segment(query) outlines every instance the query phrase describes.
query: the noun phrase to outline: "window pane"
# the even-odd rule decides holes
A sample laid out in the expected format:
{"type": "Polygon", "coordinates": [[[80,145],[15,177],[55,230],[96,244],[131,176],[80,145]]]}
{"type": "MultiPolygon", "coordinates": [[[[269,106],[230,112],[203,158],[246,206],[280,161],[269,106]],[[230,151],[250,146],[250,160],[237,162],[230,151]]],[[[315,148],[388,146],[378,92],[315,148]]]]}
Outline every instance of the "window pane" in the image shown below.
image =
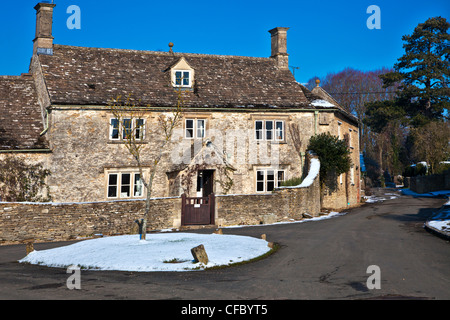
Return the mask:
{"type": "Polygon", "coordinates": [[[264,182],[257,182],[257,191],[260,192],[264,192],[264,182]]]}
{"type": "Polygon", "coordinates": [[[194,120],[190,119],[187,119],[186,122],[186,138],[193,138],[194,129],[194,120]]]}
{"type": "Polygon", "coordinates": [[[268,172],[267,170],[267,180],[274,181],[275,179],[275,175],[273,170],[269,170],[268,172]]]}
{"type": "Polygon", "coordinates": [[[255,124],[256,136],[256,140],[262,140],[263,138],[262,132],[263,126],[263,122],[261,121],[256,121],[255,124]]]}
{"type": "Polygon", "coordinates": [[[141,197],[143,194],[143,184],[141,179],[140,178],[140,174],[135,174],[134,185],[134,196],[137,197],[141,197]]]}
{"type": "Polygon", "coordinates": [[[121,182],[122,186],[125,185],[130,185],[131,178],[131,174],[122,174],[122,180],[121,182]]]}
{"type": "Polygon", "coordinates": [[[264,171],[257,171],[257,179],[256,177],[257,183],[257,191],[260,192],[264,192],[264,171]]]}
{"type": "Polygon", "coordinates": [[[116,119],[111,119],[111,139],[119,139],[119,121],[116,119]]]}
{"type": "Polygon", "coordinates": [[[131,174],[122,174],[121,179],[122,177],[121,184],[121,189],[120,187],[121,192],[120,197],[122,198],[126,198],[130,197],[131,189],[131,184],[130,186],[131,180],[131,174]]]}
{"type": "Polygon", "coordinates": [[[277,121],[276,124],[276,139],[279,140],[283,140],[284,138],[284,134],[283,121],[277,121]]]}
{"type": "Polygon", "coordinates": [[[273,121],[267,121],[265,122],[266,128],[266,139],[268,140],[272,140],[273,138],[273,121]]]}
{"type": "Polygon", "coordinates": [[[197,138],[201,138],[205,137],[205,120],[197,120],[197,138]]]}
{"type": "Polygon", "coordinates": [[[181,82],[182,76],[182,72],[180,71],[176,71],[175,74],[175,84],[179,86],[180,85],[182,84],[182,80],[181,82]]]}
{"type": "Polygon", "coordinates": [[[189,79],[190,73],[188,72],[183,72],[183,85],[185,86],[189,86],[190,82],[189,84],[189,79]]]}
{"type": "Polygon", "coordinates": [[[117,197],[117,181],[118,175],[116,174],[109,174],[108,183],[108,195],[106,196],[113,198],[117,197]]]}
{"type": "Polygon", "coordinates": [[[130,197],[130,188],[129,184],[128,186],[123,186],[122,184],[121,189],[121,198],[126,198],[130,197]]]}
{"type": "Polygon", "coordinates": [[[277,186],[280,187],[282,182],[283,182],[285,178],[284,177],[284,171],[278,171],[277,176],[277,186]]]}
{"type": "Polygon", "coordinates": [[[108,188],[108,196],[109,198],[113,198],[117,197],[117,186],[111,186],[109,187],[108,188]]]}
{"type": "Polygon", "coordinates": [[[117,185],[117,176],[118,178],[117,174],[110,174],[109,176],[109,180],[108,184],[111,185],[117,185]]]}
{"type": "Polygon", "coordinates": [[[144,135],[144,119],[136,119],[136,125],[135,134],[135,138],[139,140],[143,139],[144,135]]]}
{"type": "Polygon", "coordinates": [[[257,171],[257,181],[264,181],[264,171],[257,171]]]}
{"type": "Polygon", "coordinates": [[[274,189],[275,183],[275,172],[273,170],[269,170],[268,172],[267,170],[267,178],[266,183],[267,181],[267,187],[266,191],[272,191],[274,189]]]}
{"type": "Polygon", "coordinates": [[[128,139],[130,137],[132,130],[132,123],[131,119],[124,119],[123,122],[123,129],[124,127],[123,135],[123,139],[128,139]]]}

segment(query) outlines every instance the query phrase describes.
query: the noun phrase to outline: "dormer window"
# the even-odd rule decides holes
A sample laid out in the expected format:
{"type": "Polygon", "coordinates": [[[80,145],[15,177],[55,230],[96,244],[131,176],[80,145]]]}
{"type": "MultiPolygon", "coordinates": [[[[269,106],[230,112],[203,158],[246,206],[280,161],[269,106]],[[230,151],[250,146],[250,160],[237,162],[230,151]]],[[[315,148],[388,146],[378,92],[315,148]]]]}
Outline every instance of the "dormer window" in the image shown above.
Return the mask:
{"type": "Polygon", "coordinates": [[[191,87],[191,71],[185,70],[175,70],[175,86],[180,87],[191,87]]]}
{"type": "Polygon", "coordinates": [[[178,88],[192,88],[194,80],[195,73],[193,68],[187,62],[183,56],[170,68],[171,72],[171,80],[173,87],[178,88]]]}

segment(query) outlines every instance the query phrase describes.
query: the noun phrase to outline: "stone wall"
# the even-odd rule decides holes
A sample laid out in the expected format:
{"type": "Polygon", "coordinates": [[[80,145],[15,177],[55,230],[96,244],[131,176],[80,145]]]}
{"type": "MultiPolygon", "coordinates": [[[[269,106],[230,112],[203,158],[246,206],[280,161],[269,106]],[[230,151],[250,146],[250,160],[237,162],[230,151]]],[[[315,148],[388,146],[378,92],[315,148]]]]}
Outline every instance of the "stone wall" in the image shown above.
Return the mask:
{"type": "Polygon", "coordinates": [[[410,189],[417,193],[425,193],[442,190],[450,190],[450,170],[442,174],[438,174],[422,176],[410,177],[410,189]]]}
{"type": "Polygon", "coordinates": [[[255,225],[286,221],[299,220],[303,219],[305,215],[313,217],[319,215],[320,209],[320,184],[317,177],[311,187],[301,187],[276,189],[272,194],[233,195],[229,196],[216,196],[216,210],[217,222],[219,226],[238,225],[255,225]]]}
{"type": "MultiPolygon", "coordinates": [[[[142,218],[145,206],[145,201],[112,201],[104,202],[63,204],[9,203],[0,203],[0,244],[20,242],[31,239],[37,242],[46,242],[71,240],[81,237],[90,237],[97,234],[110,235],[137,233],[137,225],[134,221],[142,218]]],[[[174,221],[179,215],[181,203],[181,198],[165,198],[151,200],[151,217],[148,229],[158,229],[171,227],[174,221]]]]}

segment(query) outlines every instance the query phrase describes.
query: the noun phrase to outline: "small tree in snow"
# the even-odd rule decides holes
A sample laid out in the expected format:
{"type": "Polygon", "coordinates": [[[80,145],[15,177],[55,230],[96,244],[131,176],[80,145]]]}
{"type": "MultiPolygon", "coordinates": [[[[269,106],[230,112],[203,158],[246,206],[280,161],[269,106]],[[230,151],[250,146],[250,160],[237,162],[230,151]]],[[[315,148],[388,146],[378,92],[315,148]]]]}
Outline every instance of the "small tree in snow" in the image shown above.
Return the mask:
{"type": "Polygon", "coordinates": [[[143,163],[143,156],[142,152],[145,145],[141,142],[144,132],[146,108],[136,104],[129,95],[123,102],[121,95],[111,101],[109,106],[113,115],[116,119],[114,129],[117,130],[119,138],[124,144],[126,148],[133,157],[138,167],[140,176],[140,180],[146,191],[145,208],[144,217],[140,221],[136,221],[140,227],[141,240],[145,240],[147,222],[150,217],[150,201],[152,194],[152,190],[154,179],[165,150],[171,139],[175,128],[180,124],[183,117],[183,109],[184,103],[183,94],[180,87],[178,91],[177,103],[170,116],[160,115],[158,119],[158,125],[156,129],[157,136],[163,138],[157,148],[158,152],[156,156],[144,167],[149,167],[149,174],[146,178],[143,173],[144,164],[143,163]]]}

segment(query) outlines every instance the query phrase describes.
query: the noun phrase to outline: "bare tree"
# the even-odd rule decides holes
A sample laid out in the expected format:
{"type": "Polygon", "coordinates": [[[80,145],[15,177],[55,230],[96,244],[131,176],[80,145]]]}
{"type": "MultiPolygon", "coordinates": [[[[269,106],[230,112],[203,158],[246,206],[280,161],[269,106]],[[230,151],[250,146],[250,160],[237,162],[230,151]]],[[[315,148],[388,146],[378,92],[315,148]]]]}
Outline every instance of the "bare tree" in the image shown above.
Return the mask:
{"type": "Polygon", "coordinates": [[[144,177],[143,150],[145,144],[141,143],[144,134],[145,120],[145,116],[149,109],[141,106],[139,100],[137,104],[129,95],[124,102],[120,96],[110,101],[109,107],[115,119],[113,129],[117,130],[118,137],[123,143],[136,162],[140,175],[140,181],[146,189],[145,210],[143,219],[135,222],[139,223],[141,239],[145,241],[147,222],[150,217],[150,208],[153,183],[165,149],[171,140],[175,128],[180,124],[183,117],[183,108],[185,103],[182,90],[178,87],[177,94],[177,104],[172,111],[171,115],[167,116],[162,114],[158,116],[158,125],[155,130],[158,135],[154,135],[162,138],[157,148],[158,152],[150,162],[144,166],[149,168],[149,175],[144,177]]]}
{"type": "Polygon", "coordinates": [[[295,149],[300,159],[300,163],[302,171],[303,173],[304,168],[303,159],[302,144],[300,130],[298,124],[294,123],[290,123],[292,124],[289,124],[289,132],[295,149]]]}
{"type": "Polygon", "coordinates": [[[413,138],[413,152],[417,161],[426,161],[429,166],[429,173],[436,173],[440,166],[441,162],[449,159],[450,155],[450,126],[447,122],[433,121],[428,123],[428,124],[418,128],[413,128],[411,134],[413,138]]]}

